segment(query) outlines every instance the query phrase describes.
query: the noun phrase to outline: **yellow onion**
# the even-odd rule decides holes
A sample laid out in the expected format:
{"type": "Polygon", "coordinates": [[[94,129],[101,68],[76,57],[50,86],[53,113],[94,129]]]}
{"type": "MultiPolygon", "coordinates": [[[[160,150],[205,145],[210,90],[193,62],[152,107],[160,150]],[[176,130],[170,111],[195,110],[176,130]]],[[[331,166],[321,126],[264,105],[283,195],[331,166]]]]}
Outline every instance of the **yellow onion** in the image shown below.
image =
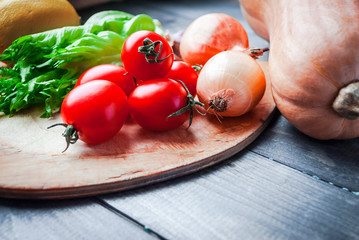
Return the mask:
{"type": "Polygon", "coordinates": [[[231,50],[219,53],[212,57],[204,66],[199,75],[197,83],[197,92],[199,100],[204,103],[208,112],[221,116],[230,117],[240,116],[252,110],[260,101],[264,94],[266,86],[265,76],[263,71],[259,64],[251,57],[247,54],[240,51],[231,50]]]}
{"type": "Polygon", "coordinates": [[[228,50],[244,50],[248,48],[248,37],[246,32],[241,23],[234,18],[224,13],[210,13],[203,15],[193,21],[186,29],[181,39],[180,46],[180,53],[183,60],[191,65],[204,65],[211,57],[220,52],[228,50]]]}

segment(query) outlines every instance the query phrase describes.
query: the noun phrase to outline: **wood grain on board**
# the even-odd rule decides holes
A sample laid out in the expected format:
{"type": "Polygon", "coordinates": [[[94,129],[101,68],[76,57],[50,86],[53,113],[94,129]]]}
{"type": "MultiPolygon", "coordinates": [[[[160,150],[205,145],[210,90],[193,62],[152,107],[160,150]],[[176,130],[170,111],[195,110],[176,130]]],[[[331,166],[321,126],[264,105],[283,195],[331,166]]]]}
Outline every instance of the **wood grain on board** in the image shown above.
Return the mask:
{"type": "MultiPolygon", "coordinates": [[[[266,92],[260,103],[249,113],[240,117],[218,120],[214,115],[196,115],[190,128],[186,130],[186,124],[176,130],[165,132],[157,132],[147,131],[143,129],[129,119],[118,135],[113,139],[103,144],[90,146],[80,141],[73,145],[64,153],[65,143],[61,134],[64,130],[60,128],[47,129],[48,126],[61,121],[59,114],[51,119],[39,119],[40,112],[34,110],[22,113],[10,118],[3,115],[0,119],[0,186],[0,197],[25,198],[64,198],[93,195],[127,189],[145,185],[190,173],[228,158],[243,149],[257,137],[264,129],[270,120],[275,107],[268,82],[266,92]]],[[[261,63],[263,68],[267,67],[266,63],[261,63]]]]}

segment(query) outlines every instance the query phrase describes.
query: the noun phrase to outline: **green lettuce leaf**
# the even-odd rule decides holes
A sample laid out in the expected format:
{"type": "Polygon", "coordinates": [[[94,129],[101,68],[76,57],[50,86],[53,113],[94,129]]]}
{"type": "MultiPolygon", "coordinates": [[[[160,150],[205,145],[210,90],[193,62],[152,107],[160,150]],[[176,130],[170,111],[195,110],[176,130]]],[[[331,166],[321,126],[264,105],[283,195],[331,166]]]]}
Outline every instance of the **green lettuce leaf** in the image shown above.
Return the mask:
{"type": "Polygon", "coordinates": [[[93,15],[83,25],[75,27],[65,27],[21,37],[13,42],[13,44],[0,55],[0,61],[7,61],[12,68],[0,67],[0,111],[10,116],[23,109],[38,105],[44,105],[44,114],[40,117],[50,117],[60,109],[63,99],[74,86],[79,76],[86,70],[94,66],[107,63],[121,65],[121,51],[124,41],[131,33],[141,30],[148,30],[163,34],[160,23],[149,16],[144,14],[134,15],[119,11],[103,11],[93,15]]]}

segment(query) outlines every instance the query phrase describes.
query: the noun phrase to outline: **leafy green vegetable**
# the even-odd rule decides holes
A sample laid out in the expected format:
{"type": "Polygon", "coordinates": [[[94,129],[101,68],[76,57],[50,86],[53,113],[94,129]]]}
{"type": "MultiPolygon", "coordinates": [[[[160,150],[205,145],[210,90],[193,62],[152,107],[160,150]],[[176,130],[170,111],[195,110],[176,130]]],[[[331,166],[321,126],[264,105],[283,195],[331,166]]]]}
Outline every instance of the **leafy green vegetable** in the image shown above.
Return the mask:
{"type": "Polygon", "coordinates": [[[31,35],[24,36],[14,41],[12,45],[0,55],[0,61],[7,61],[9,65],[13,64],[12,68],[0,67],[0,112],[11,115],[23,109],[36,105],[45,104],[43,117],[50,117],[54,112],[58,111],[65,96],[74,86],[79,76],[87,69],[100,64],[108,63],[121,65],[121,50],[124,40],[132,33],[139,30],[148,30],[163,34],[159,22],[144,14],[134,15],[119,11],[104,11],[95,14],[88,19],[85,24],[75,27],[65,27],[31,35]]]}

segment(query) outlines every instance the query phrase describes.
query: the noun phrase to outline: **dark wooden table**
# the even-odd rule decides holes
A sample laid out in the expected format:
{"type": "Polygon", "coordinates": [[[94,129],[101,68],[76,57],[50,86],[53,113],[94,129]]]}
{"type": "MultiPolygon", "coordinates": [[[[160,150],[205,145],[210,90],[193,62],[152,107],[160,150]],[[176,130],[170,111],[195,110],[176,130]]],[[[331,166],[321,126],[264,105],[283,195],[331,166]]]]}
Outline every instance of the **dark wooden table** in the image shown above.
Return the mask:
{"type": "MultiPolygon", "coordinates": [[[[38,201],[0,199],[0,239],[149,239],[153,238],[170,239],[359,239],[359,139],[340,141],[321,141],[310,138],[299,132],[277,111],[269,127],[247,148],[226,161],[196,173],[172,180],[133,190],[98,196],[78,199],[38,201]]],[[[266,47],[268,43],[256,36],[245,22],[241,14],[239,3],[235,0],[227,0],[141,1],[129,0],[109,3],[78,11],[84,21],[92,14],[101,10],[116,9],[134,14],[145,13],[161,21],[164,28],[173,33],[184,30],[192,20],[206,13],[213,12],[227,13],[240,21],[248,32],[251,46],[266,47]]]]}

